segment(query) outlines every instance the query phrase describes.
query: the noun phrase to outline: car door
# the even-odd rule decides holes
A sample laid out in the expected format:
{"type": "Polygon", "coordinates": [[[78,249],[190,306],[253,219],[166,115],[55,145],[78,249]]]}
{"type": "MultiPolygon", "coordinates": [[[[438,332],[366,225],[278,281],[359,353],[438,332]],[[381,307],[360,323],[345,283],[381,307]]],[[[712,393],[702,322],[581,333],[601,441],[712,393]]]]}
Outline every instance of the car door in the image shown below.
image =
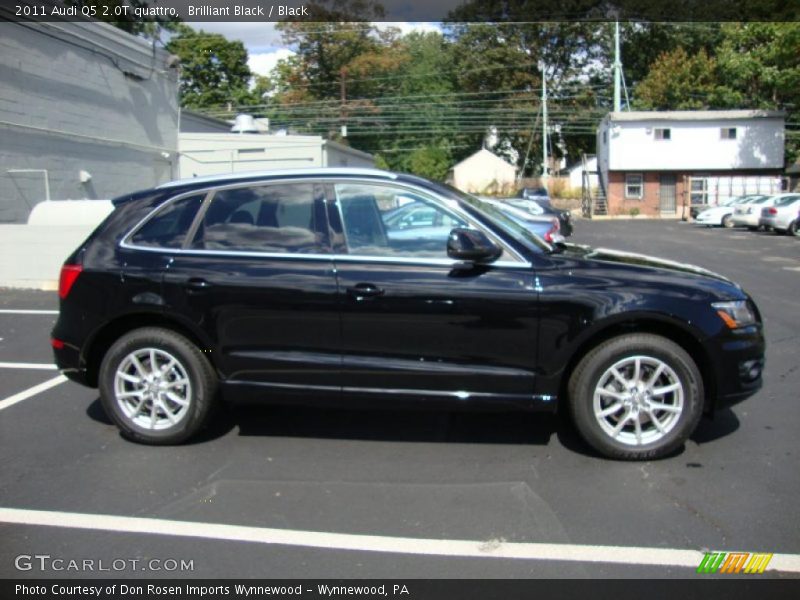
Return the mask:
{"type": "Polygon", "coordinates": [[[345,397],[360,394],[394,395],[417,399],[447,397],[496,401],[532,401],[534,396],[537,324],[533,268],[507,250],[496,264],[466,268],[447,257],[446,244],[451,228],[473,225],[463,213],[421,190],[410,190],[399,184],[337,182],[329,215],[338,242],[336,268],[342,311],[342,381],[345,397]],[[388,226],[399,202],[412,196],[428,217],[406,225],[394,235],[388,226]]]}
{"type": "Polygon", "coordinates": [[[338,394],[339,344],[339,321],[337,292],[322,186],[311,181],[295,181],[238,185],[216,190],[208,199],[191,238],[166,269],[164,287],[168,311],[193,329],[202,331],[226,384],[287,391],[316,389],[338,394]]]}

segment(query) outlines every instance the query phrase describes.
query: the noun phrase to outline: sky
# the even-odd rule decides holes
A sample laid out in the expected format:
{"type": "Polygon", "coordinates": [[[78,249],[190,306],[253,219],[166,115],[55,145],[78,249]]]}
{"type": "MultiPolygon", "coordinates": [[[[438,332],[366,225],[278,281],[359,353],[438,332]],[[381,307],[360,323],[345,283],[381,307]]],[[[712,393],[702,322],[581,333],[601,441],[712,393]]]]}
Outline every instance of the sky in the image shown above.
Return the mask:
{"type": "MultiPolygon", "coordinates": [[[[210,33],[220,33],[230,40],[238,40],[243,42],[248,52],[248,65],[253,72],[260,75],[268,75],[280,59],[289,58],[294,52],[282,43],[280,32],[275,29],[275,24],[266,22],[193,22],[188,24],[196,29],[200,29],[210,33]]],[[[403,33],[407,33],[411,31],[439,31],[439,25],[435,23],[413,22],[389,22],[377,24],[380,27],[392,26],[400,28],[403,33]]]]}

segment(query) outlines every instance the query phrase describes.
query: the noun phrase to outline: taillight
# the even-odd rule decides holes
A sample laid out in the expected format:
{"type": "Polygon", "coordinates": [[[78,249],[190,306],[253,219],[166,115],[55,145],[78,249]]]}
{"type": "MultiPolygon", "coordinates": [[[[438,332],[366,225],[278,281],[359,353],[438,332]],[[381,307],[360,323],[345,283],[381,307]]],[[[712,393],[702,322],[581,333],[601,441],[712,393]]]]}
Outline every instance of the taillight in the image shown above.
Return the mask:
{"type": "Polygon", "coordinates": [[[82,265],[68,265],[66,264],[62,266],[59,282],[59,297],[64,300],[68,295],[73,285],[82,271],[82,265]]]}
{"type": "Polygon", "coordinates": [[[774,215],[778,213],[778,210],[775,208],[770,208],[766,211],[770,214],[774,215]]]}
{"type": "Polygon", "coordinates": [[[63,341],[55,338],[51,338],[51,345],[54,349],[59,350],[63,349],[65,345],[63,341]]]}
{"type": "Polygon", "coordinates": [[[560,225],[558,219],[553,219],[551,228],[545,233],[544,237],[545,241],[549,243],[553,243],[553,235],[558,233],[560,229],[560,225]]]}

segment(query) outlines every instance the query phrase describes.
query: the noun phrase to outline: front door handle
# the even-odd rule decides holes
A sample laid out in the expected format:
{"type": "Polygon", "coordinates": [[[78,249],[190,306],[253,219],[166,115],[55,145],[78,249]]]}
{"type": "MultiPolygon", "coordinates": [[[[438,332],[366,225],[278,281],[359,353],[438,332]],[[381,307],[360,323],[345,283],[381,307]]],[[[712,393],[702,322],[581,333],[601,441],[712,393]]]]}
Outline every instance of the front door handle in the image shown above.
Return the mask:
{"type": "Polygon", "coordinates": [[[385,293],[385,290],[373,284],[365,283],[360,283],[347,289],[347,293],[357,301],[361,301],[367,298],[371,298],[381,296],[385,293]]]}
{"type": "Polygon", "coordinates": [[[202,291],[206,290],[213,285],[203,278],[189,278],[185,284],[188,289],[192,291],[202,291]]]}

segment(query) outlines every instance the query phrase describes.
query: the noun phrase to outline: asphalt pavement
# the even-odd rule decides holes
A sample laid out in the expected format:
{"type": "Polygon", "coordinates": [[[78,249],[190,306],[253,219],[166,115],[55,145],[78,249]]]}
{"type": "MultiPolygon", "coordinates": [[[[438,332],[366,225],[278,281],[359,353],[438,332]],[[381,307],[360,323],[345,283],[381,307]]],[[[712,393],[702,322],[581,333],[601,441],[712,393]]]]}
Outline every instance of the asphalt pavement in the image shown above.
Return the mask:
{"type": "MultiPolygon", "coordinates": [[[[768,346],[764,388],[752,398],[703,422],[682,451],[664,460],[638,464],[600,459],[580,441],[564,417],[533,413],[494,414],[384,410],[375,411],[279,407],[227,409],[197,441],[184,446],[156,448],[133,444],[121,438],[102,410],[96,391],[56,380],[48,339],[58,305],[56,293],[0,289],[0,578],[79,576],[349,578],[697,577],[691,559],[711,550],[790,554],[787,564],[800,564],[800,409],[800,239],[761,233],[702,228],[683,222],[635,220],[578,223],[570,241],[645,253],[699,265],[738,280],[754,298],[764,315],[768,346]],[[20,570],[19,555],[44,555],[67,560],[127,561],[122,569],[65,572],[51,567],[20,570]],[[30,390],[47,381],[53,386],[33,394],[30,390]]],[[[767,577],[798,577],[798,570],[767,571],[767,577]]]]}

